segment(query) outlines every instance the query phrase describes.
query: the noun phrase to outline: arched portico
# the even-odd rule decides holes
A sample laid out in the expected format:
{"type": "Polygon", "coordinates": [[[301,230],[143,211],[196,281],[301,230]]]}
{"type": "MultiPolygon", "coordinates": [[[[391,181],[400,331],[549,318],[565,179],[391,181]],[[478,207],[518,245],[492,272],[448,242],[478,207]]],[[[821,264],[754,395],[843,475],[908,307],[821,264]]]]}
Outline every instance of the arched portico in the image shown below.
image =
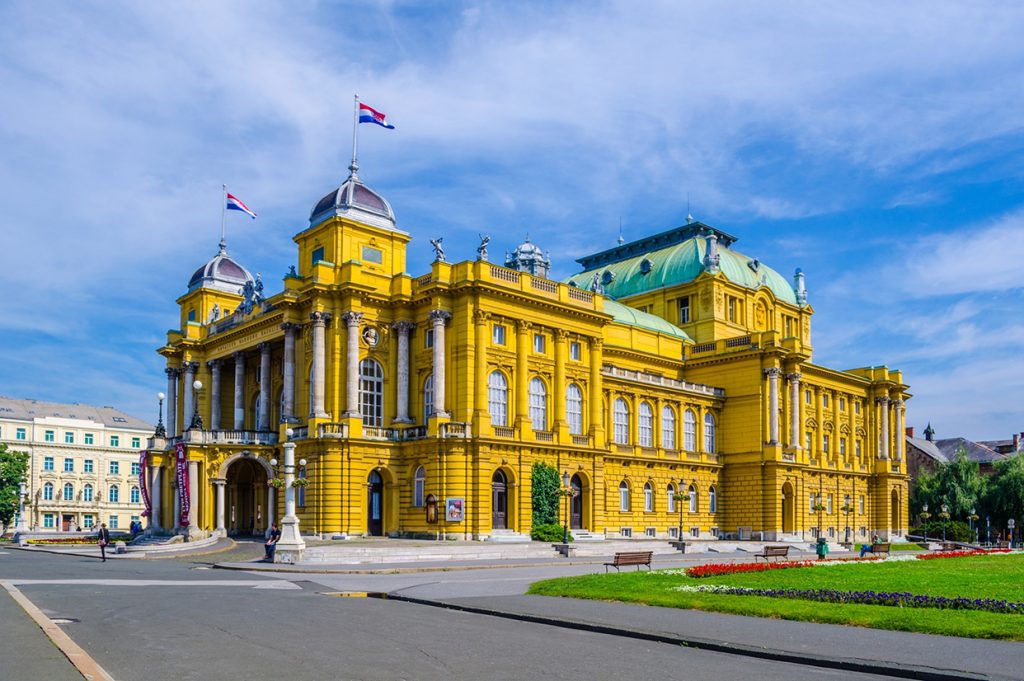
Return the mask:
{"type": "Polygon", "coordinates": [[[267,484],[275,475],[268,462],[246,451],[228,457],[221,465],[218,478],[211,480],[216,488],[217,530],[231,536],[261,535],[276,516],[274,489],[267,484]]]}

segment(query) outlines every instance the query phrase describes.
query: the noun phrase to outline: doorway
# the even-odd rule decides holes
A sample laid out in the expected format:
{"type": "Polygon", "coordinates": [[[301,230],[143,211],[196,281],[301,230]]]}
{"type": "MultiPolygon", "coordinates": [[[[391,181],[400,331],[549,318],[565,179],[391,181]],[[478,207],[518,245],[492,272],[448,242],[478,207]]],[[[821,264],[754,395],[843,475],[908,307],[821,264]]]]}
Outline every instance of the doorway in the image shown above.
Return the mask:
{"type": "Polygon", "coordinates": [[[570,528],[577,530],[583,529],[582,519],[583,513],[583,489],[582,482],[578,474],[572,476],[571,483],[573,494],[571,498],[570,523],[570,528]]]}
{"type": "Polygon", "coordinates": [[[370,475],[368,481],[368,523],[367,528],[369,536],[383,536],[384,498],[384,481],[378,471],[374,470],[370,475]]]}
{"type": "Polygon", "coordinates": [[[74,515],[62,515],[62,531],[67,532],[71,531],[75,527],[74,522],[74,515]]]}
{"type": "Polygon", "coordinates": [[[264,534],[268,520],[264,517],[263,508],[267,501],[268,480],[265,468],[250,458],[242,458],[235,461],[230,465],[226,473],[226,514],[225,523],[229,536],[258,536],[264,534]]]}
{"type": "Polygon", "coordinates": [[[891,521],[890,526],[892,533],[898,536],[901,534],[900,515],[900,497],[898,491],[894,489],[891,494],[891,521]]]}
{"type": "Polygon", "coordinates": [[[782,492],[782,506],[781,510],[782,516],[782,530],[783,534],[792,534],[795,530],[795,519],[794,515],[795,495],[792,484],[787,482],[783,485],[782,492]]]}
{"type": "Polygon", "coordinates": [[[492,529],[507,529],[507,479],[504,473],[500,470],[495,472],[492,478],[492,529]]]}

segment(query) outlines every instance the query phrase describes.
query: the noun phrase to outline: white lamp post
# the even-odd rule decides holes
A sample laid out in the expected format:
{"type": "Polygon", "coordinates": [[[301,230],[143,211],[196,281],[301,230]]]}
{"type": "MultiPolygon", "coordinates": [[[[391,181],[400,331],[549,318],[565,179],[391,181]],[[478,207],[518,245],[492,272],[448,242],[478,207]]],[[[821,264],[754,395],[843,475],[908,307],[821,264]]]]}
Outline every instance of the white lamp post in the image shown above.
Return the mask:
{"type": "Polygon", "coordinates": [[[293,485],[295,478],[295,460],[294,455],[295,443],[290,440],[294,432],[290,428],[285,430],[286,440],[283,445],[284,457],[284,474],[285,514],[281,523],[281,537],[277,544],[276,555],[280,562],[287,563],[294,563],[300,561],[305,545],[300,533],[299,522],[295,512],[295,489],[293,485]]]}
{"type": "Polygon", "coordinates": [[[25,501],[27,494],[26,483],[23,481],[19,483],[19,507],[18,522],[15,531],[18,532],[26,532],[29,530],[26,519],[25,512],[25,501]]]}

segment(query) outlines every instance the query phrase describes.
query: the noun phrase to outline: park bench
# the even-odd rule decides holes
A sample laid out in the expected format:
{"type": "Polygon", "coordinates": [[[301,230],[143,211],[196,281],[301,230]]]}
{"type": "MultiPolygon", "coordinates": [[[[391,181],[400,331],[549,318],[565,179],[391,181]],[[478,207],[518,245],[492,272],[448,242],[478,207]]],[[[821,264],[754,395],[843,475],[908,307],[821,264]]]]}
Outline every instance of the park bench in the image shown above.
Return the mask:
{"type": "Polygon", "coordinates": [[[962,550],[962,547],[953,542],[943,542],[941,550],[944,551],[955,551],[962,550]]]}
{"type": "Polygon", "coordinates": [[[880,543],[872,545],[872,553],[877,556],[881,555],[882,556],[889,557],[891,544],[887,543],[880,543]]]}
{"type": "Polygon", "coordinates": [[[993,548],[1000,549],[1007,549],[1011,548],[1009,541],[998,541],[993,543],[993,548]]]}
{"type": "Polygon", "coordinates": [[[788,553],[791,546],[785,545],[780,546],[765,546],[760,553],[754,554],[755,562],[759,558],[763,558],[768,562],[769,557],[782,558],[786,558],[788,561],[788,553]]]}
{"type": "Polygon", "coordinates": [[[620,566],[636,565],[638,572],[641,565],[646,565],[650,570],[653,551],[621,552],[615,553],[612,562],[604,563],[607,572],[609,567],[614,567],[619,571],[620,566]]]}

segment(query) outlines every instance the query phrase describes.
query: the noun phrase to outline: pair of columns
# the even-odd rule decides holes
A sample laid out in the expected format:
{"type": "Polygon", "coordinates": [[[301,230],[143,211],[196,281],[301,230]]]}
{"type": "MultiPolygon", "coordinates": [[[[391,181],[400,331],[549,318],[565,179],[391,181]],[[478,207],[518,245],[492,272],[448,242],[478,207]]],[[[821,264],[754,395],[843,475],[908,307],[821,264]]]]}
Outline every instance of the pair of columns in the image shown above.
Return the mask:
{"type": "MultiPolygon", "coordinates": [[[[769,381],[769,445],[776,445],[780,443],[779,434],[780,429],[779,418],[779,412],[780,392],[779,379],[782,374],[781,370],[775,366],[763,370],[769,381]]],[[[800,386],[801,374],[794,372],[783,376],[789,381],[790,389],[790,446],[794,449],[801,449],[800,396],[800,386]]]]}
{"type": "MultiPolygon", "coordinates": [[[[215,478],[210,481],[214,485],[215,495],[215,530],[222,536],[227,536],[226,521],[226,479],[222,478],[215,478]]],[[[266,509],[267,525],[276,521],[275,492],[275,487],[267,486],[266,509]]]]}
{"type": "Polygon", "coordinates": [[[887,396],[881,396],[875,399],[880,411],[878,418],[880,427],[879,459],[888,459],[893,458],[898,461],[902,461],[904,457],[904,448],[905,418],[904,401],[900,399],[893,400],[887,396]],[[890,434],[890,420],[895,420],[896,445],[895,451],[891,453],[892,438],[890,434]]]}

